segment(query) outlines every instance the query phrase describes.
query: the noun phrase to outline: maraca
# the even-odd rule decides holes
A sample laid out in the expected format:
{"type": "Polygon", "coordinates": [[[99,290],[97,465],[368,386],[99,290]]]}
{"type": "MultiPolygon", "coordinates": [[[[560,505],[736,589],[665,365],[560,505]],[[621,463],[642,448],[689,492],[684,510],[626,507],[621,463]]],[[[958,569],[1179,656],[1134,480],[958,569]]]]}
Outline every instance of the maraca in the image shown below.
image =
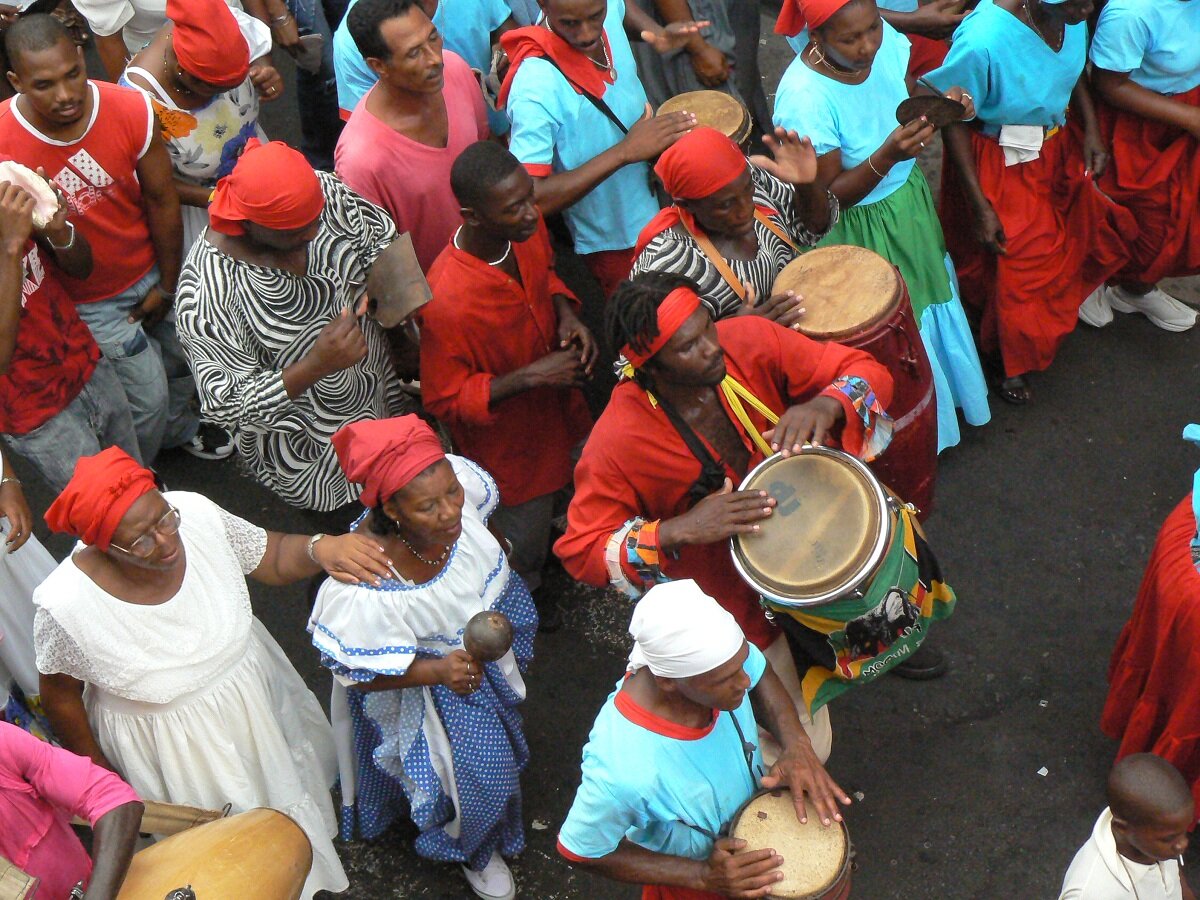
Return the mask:
{"type": "Polygon", "coordinates": [[[481,663],[493,662],[504,656],[513,644],[513,629],[510,621],[503,613],[493,610],[479,612],[470,618],[463,632],[463,648],[475,660],[481,663]]]}

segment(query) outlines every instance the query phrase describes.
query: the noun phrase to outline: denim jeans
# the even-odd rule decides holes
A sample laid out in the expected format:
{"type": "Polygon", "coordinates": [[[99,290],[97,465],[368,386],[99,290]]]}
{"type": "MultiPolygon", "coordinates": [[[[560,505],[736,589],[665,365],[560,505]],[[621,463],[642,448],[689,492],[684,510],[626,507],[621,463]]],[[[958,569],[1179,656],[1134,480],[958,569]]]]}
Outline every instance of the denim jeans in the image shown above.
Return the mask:
{"type": "Polygon", "coordinates": [[[296,98],[301,128],[301,151],[314,168],[330,171],[334,169],[334,150],[343,126],[339,113],[333,55],[333,33],[344,15],[349,0],[287,0],[288,7],[295,19],[301,34],[321,34],[325,40],[322,53],[321,68],[316,74],[296,68],[296,98]]]}
{"type": "Polygon", "coordinates": [[[160,449],[179,446],[190,441],[198,431],[199,421],[193,405],[196,389],[185,355],[177,337],[173,310],[158,324],[145,328],[141,322],[128,323],[128,314],[160,280],[155,266],[141,279],[122,293],[104,300],[75,306],[105,356],[113,366],[128,401],[143,462],[151,466],[160,449]]]}
{"type": "Polygon", "coordinates": [[[26,434],[3,434],[3,440],[12,451],[32,465],[55,493],[61,492],[73,474],[76,463],[80,457],[93,455],[110,446],[118,446],[137,460],[142,461],[130,409],[120,382],[111,363],[102,356],[91,377],[73,401],[49,420],[26,434]]]}

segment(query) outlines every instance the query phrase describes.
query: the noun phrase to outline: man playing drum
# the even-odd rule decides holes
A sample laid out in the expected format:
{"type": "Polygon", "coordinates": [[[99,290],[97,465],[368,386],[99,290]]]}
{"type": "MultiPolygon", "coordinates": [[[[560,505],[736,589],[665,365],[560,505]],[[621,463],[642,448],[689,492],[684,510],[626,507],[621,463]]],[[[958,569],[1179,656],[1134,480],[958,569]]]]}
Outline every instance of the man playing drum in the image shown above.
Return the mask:
{"type": "MultiPolygon", "coordinates": [[[[628,366],[587,442],[575,474],[576,493],[569,509],[567,533],[555,544],[555,551],[573,577],[596,586],[611,584],[634,598],[658,581],[691,577],[733,614],[749,641],[764,652],[796,701],[802,697],[796,669],[783,634],[762,615],[758,595],[736,573],[727,541],[732,535],[757,531],[757,522],[771,515],[774,502],[763,492],[733,491],[751,468],[775,451],[792,452],[808,442],[838,441],[847,452],[869,458],[882,452],[890,437],[891,421],[882,409],[891,398],[892,378],[869,354],[832,343],[819,343],[758,316],[734,317],[715,323],[697,295],[695,283],[676,275],[645,273],[621,285],[608,305],[606,325],[610,347],[621,348],[628,366]],[[761,408],[782,414],[773,428],[761,408]]],[[[801,714],[820,757],[827,758],[831,740],[827,712],[818,713],[815,726],[803,710],[801,714]]]]}
{"type": "Polygon", "coordinates": [[[583,780],[559,835],[558,849],[565,858],[616,880],[644,884],[643,900],[704,900],[767,888],[782,879],[782,856],[773,849],[746,850],[744,841],[721,837],[740,807],[762,788],[792,787],[799,822],[806,822],[805,793],[827,827],[842,819],[837,806],[851,801],[821,765],[798,720],[781,681],[761,652],[746,640],[735,619],[692,580],[654,586],[636,606],[629,631],[635,640],[626,676],[599,713],[583,754],[583,780]],[[758,720],[784,748],[777,762],[767,772],[756,740],[758,720]]]}

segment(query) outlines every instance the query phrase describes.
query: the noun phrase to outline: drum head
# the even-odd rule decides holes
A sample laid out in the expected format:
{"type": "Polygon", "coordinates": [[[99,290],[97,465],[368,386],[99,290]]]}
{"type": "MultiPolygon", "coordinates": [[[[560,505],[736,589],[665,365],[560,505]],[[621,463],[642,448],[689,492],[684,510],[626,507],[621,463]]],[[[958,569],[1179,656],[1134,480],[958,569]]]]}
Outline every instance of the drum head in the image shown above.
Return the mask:
{"type": "Polygon", "coordinates": [[[669,99],[658,108],[657,115],[680,111],[690,112],[696,116],[698,125],[711,127],[727,135],[736,143],[742,144],[749,135],[751,127],[751,118],[745,106],[727,93],[709,90],[701,90],[679,94],[669,99]]]}
{"type": "Polygon", "coordinates": [[[853,246],[830,246],[816,249],[802,255],[783,268],[773,285],[773,294],[791,290],[803,296],[806,311],[796,327],[804,334],[818,340],[839,341],[865,332],[891,317],[901,301],[901,281],[893,266],[881,256],[867,249],[853,246]]]}
{"type": "Polygon", "coordinates": [[[802,900],[821,897],[841,879],[848,864],[849,848],[848,834],[844,823],[834,823],[827,827],[822,824],[814,806],[806,798],[807,824],[801,824],[797,819],[791,792],[786,789],[761,792],[751,799],[738,814],[731,829],[731,837],[747,841],[746,851],[767,848],[774,849],[784,860],[781,870],[785,878],[771,888],[771,897],[783,900],[802,900]]]}
{"type": "Polygon", "coordinates": [[[734,537],[734,563],[748,581],[765,595],[786,605],[814,605],[832,600],[858,586],[875,568],[891,534],[886,495],[865,465],[847,454],[825,447],[807,447],[803,452],[785,459],[777,454],[755,468],[741,485],[741,490],[765,490],[777,503],[772,515],[760,524],[760,532],[734,537]]]}

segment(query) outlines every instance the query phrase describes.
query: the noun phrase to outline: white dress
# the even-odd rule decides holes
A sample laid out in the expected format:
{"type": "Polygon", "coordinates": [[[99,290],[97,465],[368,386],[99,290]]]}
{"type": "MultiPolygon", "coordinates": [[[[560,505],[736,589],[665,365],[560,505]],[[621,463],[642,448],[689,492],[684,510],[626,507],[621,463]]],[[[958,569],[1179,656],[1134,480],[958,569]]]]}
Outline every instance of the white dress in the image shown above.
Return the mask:
{"type": "Polygon", "coordinates": [[[221,809],[228,802],[235,813],[258,806],[284,811],[302,827],[312,843],[314,861],[302,895],[309,898],[318,890],[342,891],[349,885],[331,840],[337,824],[329,792],[336,769],[332,730],[318,703],[265,627],[253,616],[244,575],[256,569],[266,549],[266,532],[191,492],[167,492],[164,497],[180,511],[187,569],[178,594],[160,605],[144,606],[124,602],[103,591],[68,557],[34,593],[37,666],[42,673],[64,673],[87,683],[84,698],[90,724],[104,753],[143,798],[221,809]]]}

